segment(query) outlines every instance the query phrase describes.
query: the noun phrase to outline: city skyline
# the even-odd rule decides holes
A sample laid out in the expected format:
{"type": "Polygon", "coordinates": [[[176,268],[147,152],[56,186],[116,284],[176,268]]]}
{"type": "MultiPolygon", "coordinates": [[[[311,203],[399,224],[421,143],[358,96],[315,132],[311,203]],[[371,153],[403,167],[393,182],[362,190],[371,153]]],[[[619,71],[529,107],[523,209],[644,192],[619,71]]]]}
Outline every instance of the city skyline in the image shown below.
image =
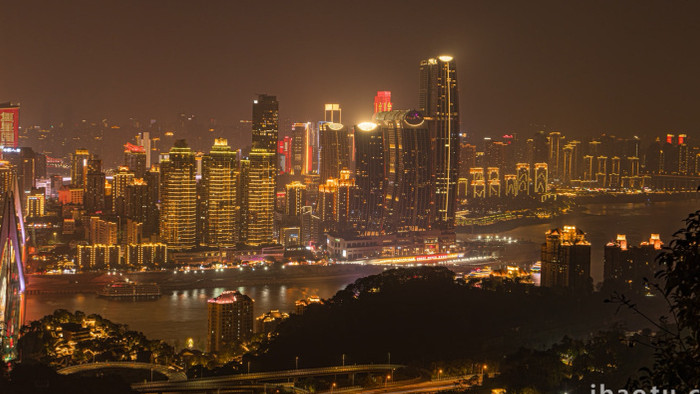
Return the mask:
{"type": "Polygon", "coordinates": [[[99,7],[79,2],[30,8],[32,2],[11,3],[3,14],[2,28],[15,62],[6,63],[0,76],[1,101],[20,102],[23,107],[22,126],[57,124],[66,119],[110,119],[123,124],[131,117],[172,122],[180,112],[197,114],[202,119],[216,118],[221,125],[234,125],[240,120],[250,120],[246,102],[260,92],[275,94],[284,105],[280,108],[282,123],[317,119],[317,106],[328,101],[342,104],[348,124],[358,122],[371,112],[375,91],[391,91],[395,108],[416,108],[414,68],[426,53],[448,53],[461,60],[461,131],[480,136],[523,130],[539,126],[581,135],[606,132],[627,136],[679,130],[691,133],[697,129],[693,118],[699,54],[685,50],[683,37],[691,37],[698,28],[690,19],[699,6],[688,2],[672,7],[649,4],[631,8],[632,2],[620,2],[599,7],[541,1],[495,6],[480,2],[440,2],[426,8],[410,2],[397,9],[390,4],[374,4],[371,13],[341,3],[333,14],[314,3],[295,5],[279,3],[269,9],[245,2],[243,7],[248,15],[266,15],[264,31],[237,17],[237,8],[225,2],[211,2],[205,7],[194,7],[178,2],[148,4],[133,13],[131,4],[103,3],[99,7]],[[358,19],[370,25],[385,11],[406,20],[405,26],[425,26],[424,30],[393,26],[386,39],[411,49],[398,52],[369,47],[375,36],[352,29],[353,36],[338,29],[328,36],[291,29],[293,21],[317,16],[330,17],[339,27],[358,19]],[[326,52],[325,60],[302,68],[300,59],[326,52]],[[256,44],[266,39],[274,44],[274,51],[262,51],[256,44]],[[373,62],[352,61],[354,52],[373,58],[373,62]],[[113,33],[126,23],[134,27],[116,37],[113,33]],[[454,11],[440,20],[444,8],[454,11]],[[251,62],[237,61],[243,53],[251,62]],[[24,25],[23,20],[33,20],[32,28],[24,25]],[[76,63],[81,53],[92,53],[76,63]],[[534,16],[529,20],[521,16],[525,12],[534,16]],[[238,22],[225,23],[227,16],[238,22]],[[207,63],[195,62],[200,58],[208,59],[207,63]],[[47,67],[42,57],[52,60],[47,67]],[[195,45],[203,40],[210,45],[195,45]]]}

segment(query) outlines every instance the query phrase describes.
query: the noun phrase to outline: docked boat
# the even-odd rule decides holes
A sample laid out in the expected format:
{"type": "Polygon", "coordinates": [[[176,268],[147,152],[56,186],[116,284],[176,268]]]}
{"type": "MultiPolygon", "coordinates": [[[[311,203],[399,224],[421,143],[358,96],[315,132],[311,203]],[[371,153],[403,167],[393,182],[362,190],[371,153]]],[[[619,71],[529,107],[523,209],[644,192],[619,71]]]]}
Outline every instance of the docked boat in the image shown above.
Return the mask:
{"type": "Polygon", "coordinates": [[[114,282],[105,286],[102,290],[98,291],[98,296],[113,299],[125,299],[148,298],[156,298],[161,295],[161,291],[159,285],[155,283],[127,282],[114,282]]]}

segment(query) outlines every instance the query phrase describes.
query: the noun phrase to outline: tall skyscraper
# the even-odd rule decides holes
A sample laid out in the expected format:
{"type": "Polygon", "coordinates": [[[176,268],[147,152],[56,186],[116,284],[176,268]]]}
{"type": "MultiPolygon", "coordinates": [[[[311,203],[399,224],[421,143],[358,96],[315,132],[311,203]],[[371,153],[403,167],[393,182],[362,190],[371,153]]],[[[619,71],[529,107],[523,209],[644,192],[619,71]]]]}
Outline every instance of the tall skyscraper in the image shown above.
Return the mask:
{"type": "Polygon", "coordinates": [[[205,246],[232,247],[237,244],[239,231],[238,224],[239,207],[237,203],[238,182],[239,176],[236,152],[231,149],[226,139],[218,138],[208,155],[203,156],[202,167],[202,184],[204,207],[204,214],[203,239],[205,246]]]}
{"type": "Polygon", "coordinates": [[[341,170],[350,170],[350,143],[347,129],[343,124],[337,123],[324,122],[319,125],[319,133],[321,157],[320,164],[320,180],[323,184],[328,178],[339,178],[341,170]]]}
{"type": "Polygon", "coordinates": [[[541,286],[546,287],[554,287],[569,288],[575,291],[592,291],[592,282],[590,276],[590,244],[585,238],[585,233],[574,226],[564,226],[563,229],[552,229],[546,233],[546,239],[541,248],[541,286]]]}
{"type": "Polygon", "coordinates": [[[161,197],[162,203],[160,236],[172,250],[183,250],[195,247],[196,225],[196,200],[195,159],[194,154],[187,144],[185,140],[177,140],[169,153],[167,158],[161,162],[161,197]]]}
{"type": "Polygon", "coordinates": [[[450,56],[438,56],[440,57],[427,59],[420,62],[419,109],[426,118],[431,128],[432,151],[433,161],[432,165],[434,179],[432,196],[434,200],[435,223],[437,227],[454,228],[457,185],[459,171],[460,125],[456,65],[454,59],[450,56]]]}
{"type": "Polygon", "coordinates": [[[285,214],[298,217],[301,213],[302,207],[305,206],[306,198],[306,186],[300,182],[297,181],[289,183],[285,186],[286,191],[285,214]]]}
{"type": "Polygon", "coordinates": [[[276,189],[277,167],[278,113],[278,103],[275,96],[261,95],[253,103],[252,137],[253,143],[250,158],[250,168],[248,176],[247,221],[247,243],[253,245],[272,243],[274,239],[274,216],[276,189]]]}
{"type": "Polygon", "coordinates": [[[76,151],[72,154],[71,159],[71,183],[73,186],[85,188],[86,177],[88,168],[87,169],[88,160],[92,157],[87,149],[76,149],[76,151]]]}
{"type": "Polygon", "coordinates": [[[126,198],[126,190],[129,185],[133,185],[135,177],[134,172],[129,169],[129,167],[124,166],[120,166],[117,173],[113,177],[112,195],[113,201],[113,212],[118,215],[123,217],[127,217],[126,198]]]}
{"type": "Polygon", "coordinates": [[[353,218],[359,225],[361,231],[366,234],[378,234],[384,230],[384,193],[386,181],[383,136],[382,131],[376,123],[365,122],[354,126],[355,132],[356,156],[355,179],[358,190],[357,198],[355,204],[357,218],[353,218]]]}
{"type": "Polygon", "coordinates": [[[132,171],[133,171],[136,178],[143,178],[147,169],[147,156],[144,146],[134,145],[130,143],[124,144],[124,165],[128,167],[132,171]]]}
{"type": "Polygon", "coordinates": [[[431,194],[430,151],[424,148],[430,145],[430,133],[428,125],[423,116],[417,110],[394,110],[387,112],[380,112],[375,115],[375,120],[378,124],[383,137],[384,163],[386,182],[384,192],[384,212],[385,224],[388,231],[409,231],[426,230],[430,228],[431,194]]]}
{"type": "Polygon", "coordinates": [[[310,123],[294,123],[292,126],[292,151],[291,155],[292,167],[292,173],[295,175],[301,175],[310,172],[310,166],[307,159],[311,156],[308,150],[308,138],[310,123]]]}
{"type": "Polygon", "coordinates": [[[10,101],[5,103],[0,103],[0,148],[17,148],[19,140],[19,105],[12,104],[10,101]]]}
{"type": "Polygon", "coordinates": [[[208,317],[207,352],[215,352],[223,350],[225,346],[234,344],[238,342],[249,340],[253,334],[254,312],[254,302],[251,298],[236,291],[225,291],[218,297],[208,300],[208,317]]]}
{"type": "Polygon", "coordinates": [[[105,174],[102,170],[101,160],[95,158],[88,160],[88,168],[86,182],[86,192],[84,196],[84,208],[91,214],[105,211],[106,207],[105,184],[106,178],[105,174]]]}

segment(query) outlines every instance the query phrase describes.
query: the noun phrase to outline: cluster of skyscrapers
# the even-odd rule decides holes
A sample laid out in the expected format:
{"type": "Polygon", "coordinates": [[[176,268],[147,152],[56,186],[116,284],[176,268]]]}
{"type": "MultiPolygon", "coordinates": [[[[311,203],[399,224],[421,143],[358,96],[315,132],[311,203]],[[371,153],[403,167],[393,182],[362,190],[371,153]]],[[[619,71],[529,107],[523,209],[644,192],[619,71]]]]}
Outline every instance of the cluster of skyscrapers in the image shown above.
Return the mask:
{"type": "Polygon", "coordinates": [[[529,137],[523,138],[516,133],[504,135],[500,138],[485,138],[477,143],[462,142],[460,153],[459,193],[462,200],[481,199],[492,197],[514,197],[547,194],[551,187],[567,188],[623,190],[660,189],[691,189],[700,175],[700,147],[691,145],[686,134],[669,134],[665,137],[643,144],[639,137],[621,138],[605,134],[587,141],[568,138],[560,132],[548,132],[540,131],[529,137]]]}
{"type": "MultiPolygon", "coordinates": [[[[160,139],[143,130],[134,141],[124,144],[122,164],[115,169],[105,169],[101,157],[87,149],[73,149],[68,163],[70,179],[57,175],[47,176],[47,168],[61,167],[54,159],[25,148],[17,148],[19,107],[3,104],[2,123],[5,162],[0,163],[0,181],[8,185],[17,178],[21,186],[23,203],[31,219],[34,243],[49,244],[71,239],[80,244],[76,261],[81,269],[102,269],[128,264],[158,265],[166,262],[172,252],[212,249],[258,248],[281,244],[286,247],[326,246],[326,234],[347,238],[404,233],[453,231],[459,174],[460,124],[456,67],[453,57],[441,56],[420,61],[418,109],[393,109],[390,91],[379,91],[374,100],[374,114],[356,125],[343,124],[340,104],[324,104],[324,121],[293,123],[288,135],[280,137],[279,104],[275,96],[261,94],[253,101],[251,122],[252,144],[249,150],[233,149],[226,138],[213,138],[209,152],[198,152],[184,139],[175,139],[167,152],[158,151],[160,139]]],[[[184,116],[183,125],[190,125],[192,116],[184,116]]],[[[173,138],[174,132],[166,132],[162,138],[173,138]]],[[[108,138],[102,133],[96,139],[108,138]]]]}

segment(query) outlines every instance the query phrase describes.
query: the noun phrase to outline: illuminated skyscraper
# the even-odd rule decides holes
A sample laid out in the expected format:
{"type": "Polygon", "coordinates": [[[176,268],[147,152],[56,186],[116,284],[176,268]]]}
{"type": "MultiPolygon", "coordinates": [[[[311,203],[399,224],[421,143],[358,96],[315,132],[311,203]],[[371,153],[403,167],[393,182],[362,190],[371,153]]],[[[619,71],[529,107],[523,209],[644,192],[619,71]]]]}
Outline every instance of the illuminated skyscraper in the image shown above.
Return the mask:
{"type": "Polygon", "coordinates": [[[326,122],[319,125],[319,133],[321,157],[320,166],[320,180],[323,184],[328,178],[339,178],[341,170],[350,170],[350,143],[347,129],[343,124],[326,122]]]}
{"type": "Polygon", "coordinates": [[[225,291],[218,297],[208,300],[208,317],[207,352],[215,352],[223,350],[224,346],[234,344],[238,342],[249,340],[253,334],[254,312],[254,302],[251,298],[236,291],[225,291]]]}
{"type": "Polygon", "coordinates": [[[457,182],[459,174],[460,123],[459,112],[457,75],[455,61],[451,56],[438,56],[440,57],[427,59],[420,62],[419,105],[419,110],[427,119],[431,128],[432,152],[432,164],[434,180],[432,196],[434,201],[435,225],[439,227],[448,228],[454,227],[457,182]]]}
{"type": "Polygon", "coordinates": [[[361,231],[366,234],[378,234],[384,230],[384,193],[386,181],[383,136],[382,131],[376,123],[366,122],[354,126],[355,130],[356,158],[355,179],[358,190],[355,206],[357,218],[353,218],[358,224],[361,231]]]}
{"type": "Polygon", "coordinates": [[[73,186],[80,187],[84,188],[87,175],[88,166],[87,168],[88,160],[92,157],[87,149],[76,149],[75,153],[72,154],[71,161],[71,183],[73,186]]]}
{"type": "Polygon", "coordinates": [[[133,171],[136,178],[143,178],[147,169],[147,157],[145,149],[143,146],[134,145],[130,143],[124,144],[124,165],[128,167],[132,171],[133,171]]]}
{"type": "Polygon", "coordinates": [[[17,149],[19,136],[19,106],[8,102],[4,103],[0,103],[0,148],[8,147],[17,149]]]}
{"type": "Polygon", "coordinates": [[[430,145],[430,134],[428,124],[420,113],[414,110],[394,110],[389,112],[380,112],[375,115],[375,120],[378,124],[383,137],[383,155],[386,181],[384,191],[384,210],[385,224],[388,231],[409,231],[426,230],[430,228],[431,192],[430,151],[424,148],[430,145]]]}
{"type": "Polygon", "coordinates": [[[196,223],[196,200],[195,159],[194,154],[187,144],[185,140],[177,140],[169,153],[167,158],[161,162],[161,199],[162,203],[160,236],[172,250],[183,250],[195,247],[196,223]]]}
{"type": "Polygon", "coordinates": [[[134,172],[129,169],[129,167],[124,166],[120,166],[117,173],[113,177],[112,195],[113,207],[113,212],[118,215],[124,217],[127,215],[126,202],[126,190],[129,185],[133,185],[135,177],[134,172]]]}
{"type": "Polygon", "coordinates": [[[306,198],[306,187],[304,184],[295,181],[290,183],[285,186],[286,192],[285,199],[286,197],[285,208],[285,214],[292,216],[299,216],[301,213],[302,207],[305,206],[306,198]]]}
{"type": "Polygon", "coordinates": [[[274,216],[276,189],[277,165],[278,117],[278,102],[274,96],[262,95],[253,103],[253,118],[252,123],[253,143],[250,155],[250,168],[248,176],[247,220],[247,243],[253,245],[272,243],[274,239],[274,216]]]}
{"type": "Polygon", "coordinates": [[[295,175],[301,175],[310,172],[310,167],[306,158],[311,156],[308,151],[308,138],[310,123],[294,123],[292,126],[292,151],[291,155],[292,167],[292,173],[295,175]]]}
{"type": "Polygon", "coordinates": [[[575,291],[592,291],[592,282],[590,276],[590,244],[585,238],[585,233],[574,226],[564,226],[563,229],[552,229],[546,233],[546,239],[541,248],[541,286],[546,287],[558,287],[569,288],[575,291]]]}
{"type": "Polygon", "coordinates": [[[89,160],[88,161],[88,168],[86,182],[86,191],[84,197],[84,206],[88,213],[104,212],[106,207],[105,202],[105,184],[106,178],[105,174],[102,170],[101,160],[94,158],[89,160]]]}
{"type": "Polygon", "coordinates": [[[227,143],[227,139],[219,138],[215,142],[209,154],[203,157],[202,168],[202,176],[204,212],[203,242],[209,246],[215,246],[234,247],[238,241],[239,231],[238,227],[239,207],[237,203],[238,181],[239,177],[236,153],[227,143]]]}
{"type": "Polygon", "coordinates": [[[14,167],[7,161],[0,161],[0,193],[4,194],[6,192],[11,190],[14,186],[16,179],[16,175],[14,167]]]}

